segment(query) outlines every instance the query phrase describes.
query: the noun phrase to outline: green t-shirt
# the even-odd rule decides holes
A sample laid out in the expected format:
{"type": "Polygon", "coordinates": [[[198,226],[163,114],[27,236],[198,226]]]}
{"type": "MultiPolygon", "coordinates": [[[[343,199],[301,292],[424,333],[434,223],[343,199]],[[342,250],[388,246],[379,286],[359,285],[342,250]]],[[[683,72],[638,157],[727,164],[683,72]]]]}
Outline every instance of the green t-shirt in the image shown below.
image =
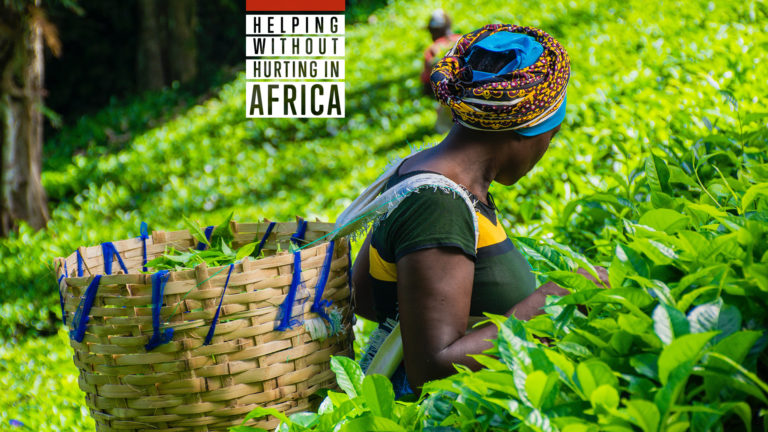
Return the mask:
{"type": "MultiPolygon", "coordinates": [[[[373,280],[374,306],[379,322],[398,315],[396,262],[409,253],[427,248],[442,247],[457,248],[475,262],[474,278],[470,310],[471,316],[482,316],[483,312],[503,314],[534,291],[536,282],[528,263],[508,237],[496,216],[495,207],[481,202],[474,197],[479,232],[477,253],[475,253],[475,237],[473,220],[464,200],[454,193],[428,187],[423,187],[403,200],[373,231],[369,251],[370,265],[369,272],[373,280]]],[[[417,171],[401,175],[396,174],[389,180],[388,188],[408,177],[426,171],[417,171]]],[[[488,202],[493,203],[490,194],[488,202]]]]}

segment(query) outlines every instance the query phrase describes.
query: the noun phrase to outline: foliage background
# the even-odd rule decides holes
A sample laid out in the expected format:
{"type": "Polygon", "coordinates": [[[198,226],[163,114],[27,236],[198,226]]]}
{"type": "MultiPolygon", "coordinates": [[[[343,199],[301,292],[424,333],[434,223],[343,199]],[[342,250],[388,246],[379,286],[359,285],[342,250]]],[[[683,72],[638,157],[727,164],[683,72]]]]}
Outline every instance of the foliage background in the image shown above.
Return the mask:
{"type": "Polygon", "coordinates": [[[288,220],[297,215],[331,220],[392,158],[409,153],[409,146],[429,145],[441,139],[431,131],[435,117],[432,99],[422,95],[418,76],[429,37],[423,27],[432,9],[442,7],[452,16],[456,32],[468,32],[488,22],[508,22],[542,27],[564,44],[571,57],[573,70],[569,90],[569,108],[563,128],[540,164],[513,188],[491,188],[509,234],[572,240],[574,248],[593,256],[610,257],[610,231],[592,220],[562,219],[567,203],[598,191],[617,187],[628,192],[645,158],[660,146],[722,129],[739,130],[739,116],[718,90],[729,89],[743,113],[766,111],[768,8],[762,1],[703,1],[650,3],[641,1],[457,2],[446,4],[408,0],[363,7],[371,16],[351,10],[347,34],[347,118],[337,120],[245,119],[242,110],[244,75],[211,90],[216,96],[200,104],[177,104],[185,97],[177,87],[116,102],[67,126],[48,140],[43,181],[52,203],[52,219],[47,229],[36,233],[26,228],[0,243],[0,331],[6,341],[0,350],[0,383],[11,390],[0,399],[0,425],[17,418],[34,430],[90,430],[93,426],[83,405],[65,336],[53,324],[61,317],[50,264],[53,257],[68,255],[76,247],[138,235],[139,222],[147,221],[152,229],[178,229],[183,214],[204,222],[217,221],[234,209],[238,220],[288,220]],[[127,141],[110,140],[108,130],[130,133],[127,141]]]}

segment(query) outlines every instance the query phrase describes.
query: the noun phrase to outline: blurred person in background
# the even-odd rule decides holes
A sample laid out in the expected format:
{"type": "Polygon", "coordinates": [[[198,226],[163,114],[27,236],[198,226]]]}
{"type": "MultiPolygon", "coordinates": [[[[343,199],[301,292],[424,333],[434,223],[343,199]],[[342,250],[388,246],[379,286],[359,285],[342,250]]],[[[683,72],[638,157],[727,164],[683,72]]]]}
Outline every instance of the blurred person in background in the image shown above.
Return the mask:
{"type": "MultiPolygon", "coordinates": [[[[431,14],[427,28],[431,36],[433,43],[424,51],[424,67],[420,77],[424,93],[431,96],[433,95],[430,79],[431,71],[434,66],[455,44],[461,35],[452,33],[450,17],[441,9],[437,9],[431,14]]],[[[439,103],[437,106],[437,120],[435,125],[435,129],[438,133],[443,134],[449,131],[453,125],[453,119],[450,110],[439,103]]]]}

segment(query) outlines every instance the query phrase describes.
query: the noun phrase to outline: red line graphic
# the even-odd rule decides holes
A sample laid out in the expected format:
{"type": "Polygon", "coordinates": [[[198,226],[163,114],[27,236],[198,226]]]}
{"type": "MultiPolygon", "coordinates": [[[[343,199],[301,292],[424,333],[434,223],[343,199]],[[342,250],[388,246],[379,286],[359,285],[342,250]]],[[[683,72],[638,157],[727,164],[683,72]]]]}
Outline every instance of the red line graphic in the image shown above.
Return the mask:
{"type": "Polygon", "coordinates": [[[285,1],[281,2],[272,0],[246,0],[246,11],[299,11],[303,12],[316,11],[345,11],[345,4],[344,0],[301,0],[285,1]]]}

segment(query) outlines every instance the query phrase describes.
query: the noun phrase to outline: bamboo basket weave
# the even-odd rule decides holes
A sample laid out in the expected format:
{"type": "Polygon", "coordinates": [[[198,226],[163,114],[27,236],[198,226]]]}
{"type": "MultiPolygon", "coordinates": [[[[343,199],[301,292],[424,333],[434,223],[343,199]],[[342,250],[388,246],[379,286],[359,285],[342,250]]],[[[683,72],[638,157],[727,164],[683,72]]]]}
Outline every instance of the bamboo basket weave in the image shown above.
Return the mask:
{"type": "MultiPolygon", "coordinates": [[[[330,355],[352,356],[352,315],[348,282],[349,242],[337,241],[329,259],[330,269],[322,298],[331,301],[342,317],[341,332],[327,338],[314,340],[303,324],[285,331],[275,330],[275,323],[292,281],[295,255],[288,252],[291,235],[297,230],[298,222],[275,224],[269,236],[264,236],[269,223],[233,223],[235,248],[265,237],[264,258],[244,260],[234,265],[223,298],[222,293],[229,266],[208,268],[202,263],[193,270],[171,271],[163,293],[160,314],[165,328],[174,328],[172,339],[148,352],[145,347],[153,333],[151,274],[141,274],[144,247],[149,260],[161,255],[169,245],[179,250],[194,248],[198,242],[186,231],[154,232],[145,240],[137,238],[113,242],[129,272],[118,271],[101,277],[82,341],[70,340],[74,351],[73,361],[80,371],[79,383],[99,431],[220,431],[239,424],[252,409],[258,406],[275,408],[286,413],[310,409],[310,397],[318,388],[335,388],[335,378],[329,366],[330,355]],[[203,345],[221,298],[222,305],[211,343],[203,345]]],[[[88,284],[106,269],[101,246],[80,247],[76,253],[55,261],[67,324],[72,328],[72,320],[88,284]],[[82,258],[83,277],[71,276],[78,265],[78,251],[82,258]]],[[[293,314],[303,315],[304,320],[320,319],[310,308],[330,243],[318,243],[300,251],[302,280],[307,290],[298,293],[293,314]]],[[[333,229],[332,223],[308,222],[304,239],[308,242],[318,239],[333,229]]],[[[265,428],[274,428],[278,422],[272,417],[250,423],[265,428]]]]}

